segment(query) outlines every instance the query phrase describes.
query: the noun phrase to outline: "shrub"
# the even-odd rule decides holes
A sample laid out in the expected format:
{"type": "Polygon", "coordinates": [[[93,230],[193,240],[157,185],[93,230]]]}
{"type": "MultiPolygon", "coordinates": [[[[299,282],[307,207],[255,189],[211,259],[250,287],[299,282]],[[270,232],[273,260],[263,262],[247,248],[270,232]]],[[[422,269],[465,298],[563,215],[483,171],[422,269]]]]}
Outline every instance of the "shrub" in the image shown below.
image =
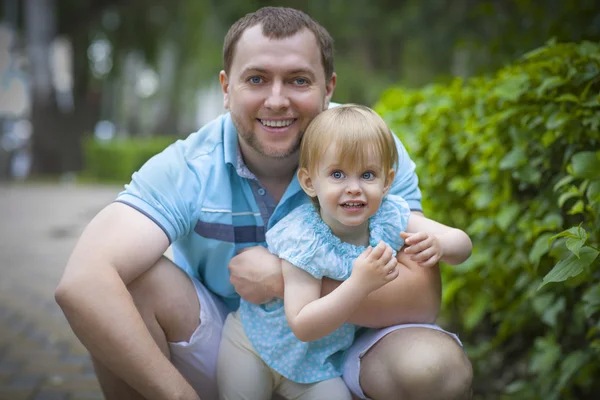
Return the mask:
{"type": "Polygon", "coordinates": [[[475,397],[493,398],[507,396],[526,399],[573,399],[596,398],[600,393],[600,264],[598,256],[600,244],[600,45],[590,42],[558,44],[550,42],[489,77],[478,77],[467,80],[455,79],[448,85],[433,85],[417,90],[393,88],[385,92],[376,108],[406,145],[417,166],[427,216],[442,222],[465,229],[473,239],[474,251],[469,261],[458,267],[443,266],[443,310],[440,323],[460,333],[475,368],[475,397]]]}
{"type": "Polygon", "coordinates": [[[150,158],[163,150],[177,139],[176,137],[160,136],[152,136],[154,137],[132,138],[119,138],[108,141],[100,141],[93,138],[88,138],[84,143],[84,157],[85,163],[82,177],[86,180],[91,180],[99,182],[123,183],[128,183],[131,179],[131,175],[143,165],[150,158]]]}

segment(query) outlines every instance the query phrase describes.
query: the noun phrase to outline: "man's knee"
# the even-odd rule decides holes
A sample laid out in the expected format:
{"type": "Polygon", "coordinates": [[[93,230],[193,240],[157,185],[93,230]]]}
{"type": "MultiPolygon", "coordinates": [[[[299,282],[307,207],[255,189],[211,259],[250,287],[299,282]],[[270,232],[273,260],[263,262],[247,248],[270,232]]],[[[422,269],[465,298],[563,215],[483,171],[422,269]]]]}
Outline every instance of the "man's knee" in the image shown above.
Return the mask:
{"type": "Polygon", "coordinates": [[[199,324],[200,306],[194,285],[186,273],[176,266],[172,261],[162,256],[156,264],[134,280],[127,287],[129,292],[144,321],[155,337],[155,330],[160,329],[164,334],[166,341],[171,342],[188,341],[199,324]]]}
{"type": "Polygon", "coordinates": [[[393,332],[381,340],[363,359],[361,366],[361,385],[366,394],[373,398],[430,399],[461,400],[470,398],[472,375],[472,367],[466,355],[460,346],[448,334],[425,328],[407,328],[393,332]]]}
{"type": "MultiPolygon", "coordinates": [[[[454,340],[447,336],[434,340],[431,345],[424,340],[416,343],[403,361],[396,363],[395,374],[402,378],[401,382],[403,391],[408,394],[407,399],[418,399],[422,398],[435,399],[461,400],[469,398],[472,379],[472,368],[467,356],[454,340]],[[429,394],[423,397],[424,392],[429,394]]],[[[447,335],[440,332],[434,332],[440,335],[447,335]]]]}

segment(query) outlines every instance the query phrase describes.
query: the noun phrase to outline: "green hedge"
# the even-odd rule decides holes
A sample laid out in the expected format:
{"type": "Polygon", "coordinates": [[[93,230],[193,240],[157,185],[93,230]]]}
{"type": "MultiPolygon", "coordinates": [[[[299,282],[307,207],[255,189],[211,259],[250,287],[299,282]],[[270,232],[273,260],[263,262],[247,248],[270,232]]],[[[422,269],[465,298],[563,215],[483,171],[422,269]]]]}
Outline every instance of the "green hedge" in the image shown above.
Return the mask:
{"type": "Polygon", "coordinates": [[[84,169],[81,177],[85,180],[89,180],[99,182],[107,182],[124,184],[130,182],[132,173],[137,170],[149,159],[154,155],[162,151],[169,145],[177,140],[177,137],[159,136],[135,138],[119,138],[108,141],[100,141],[93,138],[89,138],[84,141],[84,169]]]}
{"type": "Polygon", "coordinates": [[[427,215],[442,222],[465,229],[474,240],[472,259],[458,267],[443,266],[444,291],[441,323],[460,334],[474,365],[476,398],[562,399],[598,398],[600,394],[600,261],[598,257],[600,244],[600,47],[597,43],[559,44],[550,42],[489,77],[479,77],[467,80],[456,79],[447,85],[431,85],[420,90],[390,89],[384,94],[376,107],[407,146],[417,165],[427,215]]]}

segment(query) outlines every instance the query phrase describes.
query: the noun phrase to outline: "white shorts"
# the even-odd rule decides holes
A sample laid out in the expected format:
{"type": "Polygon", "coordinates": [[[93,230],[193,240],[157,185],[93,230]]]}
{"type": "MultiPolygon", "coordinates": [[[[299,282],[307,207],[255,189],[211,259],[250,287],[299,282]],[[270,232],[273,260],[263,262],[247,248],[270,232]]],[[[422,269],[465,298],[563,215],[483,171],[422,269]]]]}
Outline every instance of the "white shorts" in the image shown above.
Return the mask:
{"type": "MultiPolygon", "coordinates": [[[[217,395],[216,366],[222,328],[229,310],[222,301],[209,291],[198,281],[192,278],[200,304],[200,325],[193,334],[189,342],[169,343],[171,355],[171,361],[194,388],[201,398],[216,399],[217,395]]],[[[399,329],[417,327],[433,329],[446,333],[456,340],[458,344],[462,346],[462,344],[456,335],[448,332],[436,325],[426,324],[403,324],[380,329],[369,329],[358,337],[351,348],[347,350],[343,367],[343,378],[346,384],[353,394],[362,399],[367,399],[359,384],[360,361],[363,355],[376,343],[387,334],[399,329]]]]}

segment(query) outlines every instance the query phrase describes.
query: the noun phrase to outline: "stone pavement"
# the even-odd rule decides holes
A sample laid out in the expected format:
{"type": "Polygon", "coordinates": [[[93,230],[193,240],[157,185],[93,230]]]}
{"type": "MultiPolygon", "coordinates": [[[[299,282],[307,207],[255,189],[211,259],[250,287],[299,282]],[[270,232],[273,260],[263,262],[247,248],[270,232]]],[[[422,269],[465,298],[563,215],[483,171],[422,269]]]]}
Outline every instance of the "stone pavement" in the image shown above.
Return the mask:
{"type": "Polygon", "coordinates": [[[103,398],[87,353],[70,329],[54,299],[53,295],[69,255],[80,233],[90,219],[116,196],[121,187],[116,186],[71,186],[44,184],[29,185],[25,184],[12,185],[0,184],[0,400],[87,400],[103,398]]]}

